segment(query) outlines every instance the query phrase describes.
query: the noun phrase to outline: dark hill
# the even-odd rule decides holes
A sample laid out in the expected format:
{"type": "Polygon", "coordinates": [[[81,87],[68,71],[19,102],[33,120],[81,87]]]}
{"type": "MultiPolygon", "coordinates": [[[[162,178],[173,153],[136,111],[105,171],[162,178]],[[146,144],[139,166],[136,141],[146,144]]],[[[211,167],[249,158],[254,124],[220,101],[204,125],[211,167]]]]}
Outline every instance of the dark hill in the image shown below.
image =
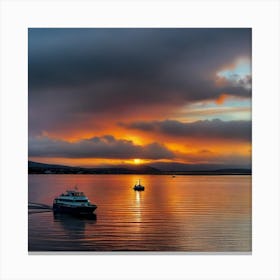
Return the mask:
{"type": "Polygon", "coordinates": [[[28,173],[31,174],[158,174],[161,172],[157,169],[149,166],[144,165],[134,166],[128,166],[108,167],[92,168],[74,167],[59,165],[47,164],[28,161],[28,173]]]}
{"type": "Polygon", "coordinates": [[[28,161],[28,173],[31,174],[144,174],[173,175],[251,175],[251,168],[216,168],[219,166],[201,165],[190,165],[175,163],[169,166],[166,164],[158,164],[157,167],[153,167],[145,165],[128,165],[105,167],[94,168],[74,167],[61,165],[47,164],[28,161]]]}

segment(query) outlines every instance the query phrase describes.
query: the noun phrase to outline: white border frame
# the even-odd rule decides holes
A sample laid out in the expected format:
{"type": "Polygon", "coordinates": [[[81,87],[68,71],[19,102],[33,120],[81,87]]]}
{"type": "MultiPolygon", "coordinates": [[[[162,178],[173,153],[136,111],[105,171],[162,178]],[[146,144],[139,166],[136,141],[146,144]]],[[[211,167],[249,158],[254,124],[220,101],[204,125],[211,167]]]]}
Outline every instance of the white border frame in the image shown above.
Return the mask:
{"type": "Polygon", "coordinates": [[[1,231],[0,279],[7,279],[138,279],[217,279],[280,279],[279,262],[279,220],[279,126],[279,2],[275,0],[211,1],[129,1],[26,1],[0,0],[1,40],[1,189],[0,197],[1,231]],[[27,246],[27,27],[111,27],[253,27],[253,251],[252,255],[77,255],[28,255],[27,246]]]}

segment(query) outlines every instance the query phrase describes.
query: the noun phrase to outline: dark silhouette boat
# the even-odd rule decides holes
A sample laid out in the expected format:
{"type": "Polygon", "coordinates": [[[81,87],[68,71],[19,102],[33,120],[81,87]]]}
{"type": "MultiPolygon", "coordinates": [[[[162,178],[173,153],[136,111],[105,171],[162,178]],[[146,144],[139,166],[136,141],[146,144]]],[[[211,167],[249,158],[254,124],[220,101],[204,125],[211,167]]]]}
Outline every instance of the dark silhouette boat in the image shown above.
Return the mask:
{"type": "Polygon", "coordinates": [[[144,191],[145,187],[144,186],[140,184],[140,178],[138,181],[138,184],[135,184],[133,188],[135,191],[144,191]]]}

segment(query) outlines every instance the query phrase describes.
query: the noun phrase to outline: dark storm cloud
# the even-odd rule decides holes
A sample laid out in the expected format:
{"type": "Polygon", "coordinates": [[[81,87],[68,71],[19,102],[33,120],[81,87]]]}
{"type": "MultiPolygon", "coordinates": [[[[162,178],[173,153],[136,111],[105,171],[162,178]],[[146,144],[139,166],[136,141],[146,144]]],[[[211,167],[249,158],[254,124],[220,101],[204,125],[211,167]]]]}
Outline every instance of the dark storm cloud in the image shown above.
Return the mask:
{"type": "Polygon", "coordinates": [[[145,110],[150,107],[165,106],[178,106],[193,101],[217,98],[223,92],[231,95],[250,97],[251,91],[246,85],[228,82],[219,87],[215,82],[216,73],[220,68],[232,63],[236,59],[240,57],[251,57],[251,29],[245,29],[29,29],[28,65],[29,83],[29,131],[37,134],[44,130],[48,131],[53,129],[54,124],[62,129],[65,124],[73,122],[83,123],[86,119],[104,111],[113,114],[123,110],[132,110],[136,107],[145,110]]]}
{"type": "Polygon", "coordinates": [[[177,66],[169,72],[172,74],[172,70],[191,70],[185,77],[192,76],[200,71],[214,70],[225,63],[231,63],[236,56],[250,56],[251,50],[250,29],[117,29],[104,29],[29,29],[29,81],[31,87],[66,86],[76,84],[92,83],[94,81],[117,79],[154,81],[155,77],[160,80],[162,67],[177,66]]]}
{"type": "Polygon", "coordinates": [[[152,143],[144,146],[136,145],[131,141],[125,140],[118,140],[109,134],[102,137],[95,137],[90,139],[86,139],[72,143],[64,141],[51,139],[47,137],[39,138],[29,138],[29,156],[34,157],[38,156],[43,157],[56,157],[79,158],[96,158],[119,159],[131,159],[135,158],[154,159],[170,159],[174,157],[173,153],[163,146],[157,143],[152,143]]]}
{"type": "Polygon", "coordinates": [[[251,121],[224,121],[217,119],[209,120],[199,121],[188,123],[184,123],[174,120],[157,121],[149,122],[136,122],[129,124],[119,124],[131,129],[135,129],[148,132],[153,132],[160,133],[166,135],[178,137],[189,137],[209,139],[227,139],[247,141],[251,141],[251,121]]]}

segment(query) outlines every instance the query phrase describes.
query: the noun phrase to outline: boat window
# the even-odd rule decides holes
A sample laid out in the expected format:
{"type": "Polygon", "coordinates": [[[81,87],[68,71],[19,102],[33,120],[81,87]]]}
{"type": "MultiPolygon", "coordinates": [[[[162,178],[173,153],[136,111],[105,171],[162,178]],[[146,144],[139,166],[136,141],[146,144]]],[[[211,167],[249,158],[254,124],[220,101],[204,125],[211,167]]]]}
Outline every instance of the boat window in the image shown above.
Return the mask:
{"type": "Polygon", "coordinates": [[[61,198],[57,200],[60,200],[58,201],[65,202],[84,202],[85,203],[89,201],[85,199],[74,199],[76,200],[69,199],[65,199],[61,198]]]}

